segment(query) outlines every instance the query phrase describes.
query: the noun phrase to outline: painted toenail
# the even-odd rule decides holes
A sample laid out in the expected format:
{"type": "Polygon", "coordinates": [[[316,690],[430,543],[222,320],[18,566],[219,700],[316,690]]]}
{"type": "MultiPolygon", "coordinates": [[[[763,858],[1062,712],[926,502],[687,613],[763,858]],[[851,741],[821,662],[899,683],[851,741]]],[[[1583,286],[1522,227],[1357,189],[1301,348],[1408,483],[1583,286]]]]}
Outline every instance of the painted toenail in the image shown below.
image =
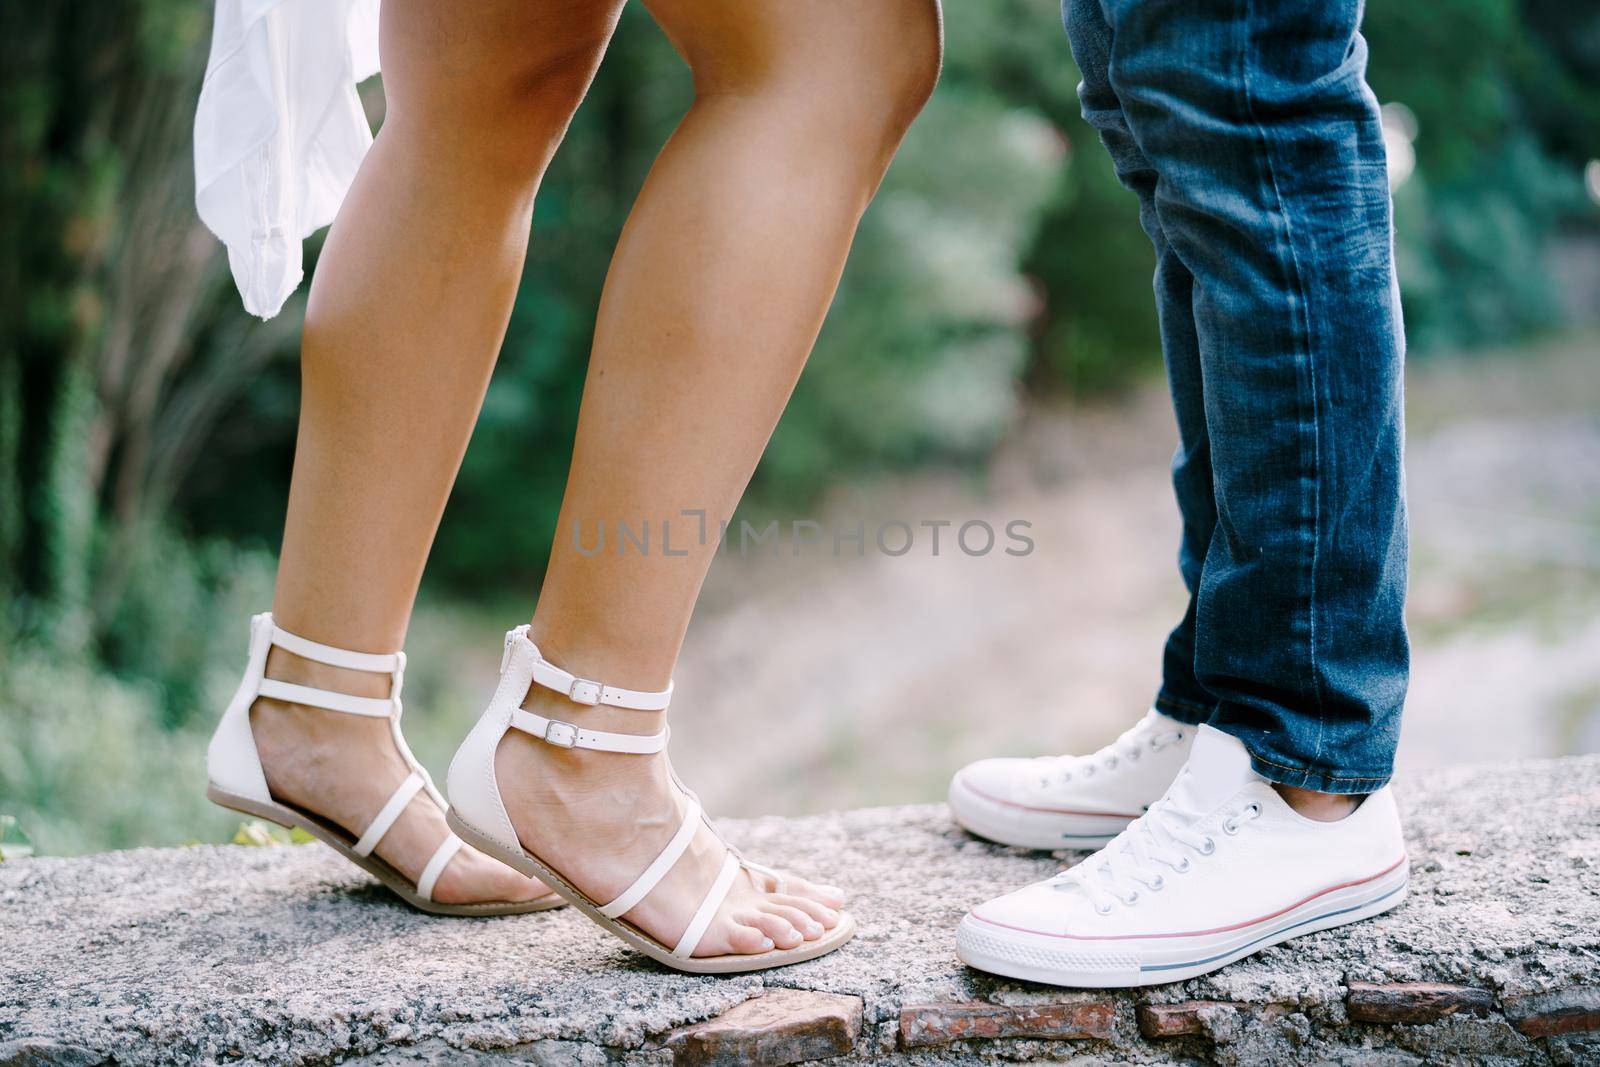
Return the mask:
{"type": "Polygon", "coordinates": [[[765,938],[763,942],[763,950],[770,950],[774,948],[775,944],[771,938],[765,938]]]}

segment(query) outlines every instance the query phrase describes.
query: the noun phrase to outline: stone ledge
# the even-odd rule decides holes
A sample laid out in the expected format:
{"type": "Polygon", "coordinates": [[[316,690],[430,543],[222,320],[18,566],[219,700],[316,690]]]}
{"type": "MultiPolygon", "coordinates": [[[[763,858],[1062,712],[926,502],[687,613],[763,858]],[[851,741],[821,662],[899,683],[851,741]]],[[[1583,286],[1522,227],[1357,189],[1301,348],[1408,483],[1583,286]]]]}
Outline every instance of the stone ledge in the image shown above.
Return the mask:
{"type": "Polygon", "coordinates": [[[575,914],[559,912],[500,920],[438,920],[409,911],[324,849],[201,847],[0,864],[0,1065],[122,1063],[617,1064],[834,1062],[972,1063],[1086,1057],[1138,1063],[1271,1063],[1600,1062],[1600,756],[1421,774],[1399,784],[1414,858],[1412,893],[1402,908],[1371,922],[1308,936],[1193,982],[1121,992],[1066,991],[990,978],[961,968],[951,952],[951,929],[970,902],[1051,873],[1061,862],[971,840],[951,827],[942,806],[877,809],[799,819],[729,822],[729,834],[758,855],[852,887],[863,934],[834,956],[762,976],[698,978],[668,973],[623,949],[575,914]]]}

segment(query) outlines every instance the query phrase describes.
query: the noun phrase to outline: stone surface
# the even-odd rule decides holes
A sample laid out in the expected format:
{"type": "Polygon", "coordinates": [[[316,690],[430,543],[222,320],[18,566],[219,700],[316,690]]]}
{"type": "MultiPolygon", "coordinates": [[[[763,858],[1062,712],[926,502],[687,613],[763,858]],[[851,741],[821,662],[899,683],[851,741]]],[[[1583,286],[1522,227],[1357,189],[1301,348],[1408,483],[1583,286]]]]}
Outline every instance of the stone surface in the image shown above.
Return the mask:
{"type": "Polygon", "coordinates": [[[1007,1038],[1040,1038],[1057,1039],[1113,1037],[1117,1006],[1109,1000],[1063,1000],[1056,1002],[1030,1003],[1014,1005],[979,1002],[909,1005],[901,1009],[899,1020],[900,1042],[906,1048],[942,1045],[961,1040],[1007,1038]]]}
{"type": "Polygon", "coordinates": [[[714,1019],[684,1027],[670,1034],[663,1044],[673,1052],[673,1064],[697,1067],[734,1067],[744,1064],[766,1067],[842,1056],[853,1048],[862,1025],[863,1003],[860,997],[781,988],[774,988],[737,1006],[714,1019]]]}
{"type": "Polygon", "coordinates": [[[1495,998],[1489,991],[1473,987],[1440,983],[1394,983],[1386,984],[1351,982],[1346,1000],[1347,1011],[1350,1018],[1359,1022],[1416,1024],[1432,1022],[1456,1014],[1484,1015],[1494,1008],[1495,998]]]}
{"type": "Polygon", "coordinates": [[[1069,857],[1038,856],[979,842],[953,829],[942,806],[874,809],[805,818],[729,822],[727,833],[754,855],[851,888],[861,934],[836,955],[763,975],[720,978],[669,974],[568,910],[499,920],[437,919],[409,910],[326,849],[211,846],[0,863],[0,1064],[111,1061],[126,1064],[212,1063],[665,1064],[688,1043],[672,1036],[784,989],[861,999],[861,1019],[853,1046],[830,1062],[961,1063],[1087,1059],[1128,1063],[1250,1063],[1600,1062],[1600,756],[1419,774],[1396,785],[1408,820],[1414,872],[1410,899],[1386,916],[1275,947],[1200,980],[1139,990],[1074,992],[992,978],[964,969],[953,955],[951,929],[970,903],[1053,872],[1069,857]],[[1113,1015],[1099,1036],[1061,1040],[983,1035],[983,1026],[938,1045],[902,1045],[902,1013],[932,1005],[962,1005],[986,1019],[1045,1017],[1065,1004],[1109,1003],[1113,1015]],[[1351,1019],[1346,1006],[1353,984],[1430,983],[1473,988],[1493,998],[1482,1016],[1459,1012],[1423,1024],[1378,1024],[1351,1019]],[[1137,1017],[1196,1000],[1218,1003],[1193,1010],[1199,1028],[1154,1040],[1142,1034],[1137,1017]]]}

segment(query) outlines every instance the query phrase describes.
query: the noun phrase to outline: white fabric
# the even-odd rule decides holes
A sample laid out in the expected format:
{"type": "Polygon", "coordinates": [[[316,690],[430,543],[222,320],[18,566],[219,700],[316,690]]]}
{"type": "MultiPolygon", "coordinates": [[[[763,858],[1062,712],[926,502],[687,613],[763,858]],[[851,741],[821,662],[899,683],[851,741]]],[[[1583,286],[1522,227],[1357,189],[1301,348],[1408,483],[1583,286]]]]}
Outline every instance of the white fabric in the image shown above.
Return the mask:
{"type": "Polygon", "coordinates": [[[246,310],[264,318],[275,316],[303,278],[301,248],[303,239],[333,219],[373,138],[355,86],[378,71],[378,0],[216,0],[211,52],[195,118],[194,153],[197,210],[203,222],[228,248],[230,265],[246,310]]]}

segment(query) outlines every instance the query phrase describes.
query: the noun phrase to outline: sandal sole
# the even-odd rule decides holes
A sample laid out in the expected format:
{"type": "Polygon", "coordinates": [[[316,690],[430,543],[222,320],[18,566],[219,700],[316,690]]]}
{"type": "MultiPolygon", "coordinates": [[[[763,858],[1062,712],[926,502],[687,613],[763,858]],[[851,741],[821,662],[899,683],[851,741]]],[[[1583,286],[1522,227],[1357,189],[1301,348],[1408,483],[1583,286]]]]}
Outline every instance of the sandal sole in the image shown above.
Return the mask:
{"type": "Polygon", "coordinates": [[[361,856],[354,851],[352,838],[341,828],[308,812],[277,803],[264,803],[233,794],[208,783],[206,794],[210,801],[228,810],[263,819],[286,828],[298,828],[322,841],[352,863],[375,878],[411,907],[429,914],[452,917],[494,917],[532,913],[562,907],[565,903],[560,894],[551,893],[523,903],[493,903],[449,904],[423,899],[403,874],[375,855],[361,856]]]}
{"type": "Polygon", "coordinates": [[[638,951],[671,969],[690,974],[741,974],[787,966],[821,957],[841,947],[855,935],[858,927],[852,915],[841,912],[839,924],[814,941],[807,941],[794,948],[747,955],[732,955],[702,958],[685,958],[674,956],[669,948],[625,923],[602,915],[598,906],[560,874],[526,852],[514,853],[463,822],[451,807],[446,813],[447,824],[463,841],[525,875],[539,879],[552,888],[554,892],[604,929],[638,951]]]}

